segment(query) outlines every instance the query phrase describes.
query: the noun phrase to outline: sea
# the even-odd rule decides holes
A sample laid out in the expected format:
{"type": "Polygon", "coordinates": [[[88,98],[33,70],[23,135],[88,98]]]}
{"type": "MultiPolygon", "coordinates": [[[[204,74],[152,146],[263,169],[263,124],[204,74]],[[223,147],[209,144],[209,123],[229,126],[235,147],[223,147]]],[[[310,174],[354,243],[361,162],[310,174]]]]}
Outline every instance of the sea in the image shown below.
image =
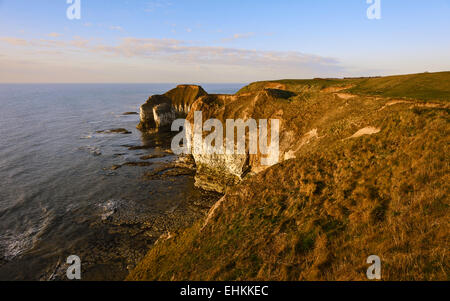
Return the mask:
{"type": "MultiPolygon", "coordinates": [[[[169,151],[172,133],[145,134],[136,129],[139,119],[139,108],[152,94],[161,94],[173,88],[177,84],[0,84],[0,280],[66,280],[67,258],[72,255],[78,256],[81,262],[82,280],[123,280],[156,241],[190,225],[194,221],[204,215],[220,196],[195,188],[193,174],[173,172],[161,177],[158,171],[169,170],[177,158],[169,151]],[[126,133],[110,131],[117,128],[126,129],[126,133]]],[[[204,89],[210,93],[234,94],[245,84],[203,84],[204,89]]]]}

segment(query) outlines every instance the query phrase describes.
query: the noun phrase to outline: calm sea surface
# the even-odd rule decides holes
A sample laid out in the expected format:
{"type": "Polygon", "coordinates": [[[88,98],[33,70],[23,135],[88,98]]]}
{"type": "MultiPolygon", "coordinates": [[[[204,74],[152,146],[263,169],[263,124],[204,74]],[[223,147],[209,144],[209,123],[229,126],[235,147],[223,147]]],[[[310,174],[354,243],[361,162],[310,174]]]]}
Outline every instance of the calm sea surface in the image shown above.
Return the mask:
{"type": "MultiPolygon", "coordinates": [[[[146,173],[173,161],[174,157],[170,155],[145,161],[153,164],[149,166],[125,166],[116,170],[110,167],[128,162],[142,162],[141,156],[164,152],[170,143],[170,135],[142,135],[136,128],[139,115],[123,115],[124,112],[138,112],[140,107],[151,94],[160,94],[176,86],[167,84],[95,84],[91,85],[71,84],[55,85],[0,85],[0,280],[42,280],[65,279],[66,259],[70,255],[78,255],[82,262],[82,278],[88,280],[118,280],[123,278],[160,234],[185,222],[206,210],[214,198],[195,188],[192,176],[180,176],[171,178],[149,179],[145,177],[146,173]],[[96,132],[117,128],[125,128],[133,134],[110,134],[96,132]]],[[[212,84],[203,86],[209,93],[234,93],[244,85],[212,84]]]]}

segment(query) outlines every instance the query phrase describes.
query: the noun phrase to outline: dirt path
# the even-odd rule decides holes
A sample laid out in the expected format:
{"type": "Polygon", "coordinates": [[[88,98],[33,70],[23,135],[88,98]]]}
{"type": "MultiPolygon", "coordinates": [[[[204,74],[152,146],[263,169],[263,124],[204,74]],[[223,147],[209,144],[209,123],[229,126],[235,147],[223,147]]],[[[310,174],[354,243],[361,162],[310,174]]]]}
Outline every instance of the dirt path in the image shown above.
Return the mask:
{"type": "Polygon", "coordinates": [[[391,106],[398,104],[412,104],[411,108],[416,107],[436,108],[445,108],[449,106],[447,105],[435,103],[418,103],[413,101],[401,100],[392,100],[388,102],[378,111],[381,111],[391,106]]]}
{"type": "Polygon", "coordinates": [[[342,99],[347,100],[353,98],[358,96],[353,94],[347,93],[335,93],[335,95],[342,99]]]}
{"type": "Polygon", "coordinates": [[[373,127],[366,127],[361,129],[351,136],[343,140],[353,139],[354,138],[358,138],[365,135],[371,135],[379,133],[381,130],[381,129],[373,127]]]}

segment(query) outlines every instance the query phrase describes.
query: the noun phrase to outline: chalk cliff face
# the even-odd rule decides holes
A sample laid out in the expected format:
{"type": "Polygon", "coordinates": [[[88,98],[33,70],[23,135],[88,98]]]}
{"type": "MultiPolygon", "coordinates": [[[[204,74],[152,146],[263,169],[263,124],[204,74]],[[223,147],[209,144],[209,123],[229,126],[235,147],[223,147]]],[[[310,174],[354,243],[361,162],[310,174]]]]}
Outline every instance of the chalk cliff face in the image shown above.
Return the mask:
{"type": "MultiPolygon", "coordinates": [[[[280,137],[279,158],[274,163],[280,162],[291,156],[292,150],[300,141],[295,141],[296,125],[284,119],[285,111],[284,107],[296,93],[282,90],[265,88],[261,90],[233,95],[209,95],[199,86],[182,85],[160,96],[152,96],[141,108],[141,122],[138,128],[145,131],[169,126],[177,117],[184,116],[194,127],[194,115],[196,111],[202,112],[202,118],[203,122],[209,119],[217,119],[223,123],[223,140],[226,136],[225,124],[227,119],[248,121],[251,117],[258,123],[260,119],[268,120],[269,145],[270,143],[271,119],[276,119],[280,121],[280,137]]],[[[205,189],[224,193],[228,188],[238,183],[248,174],[257,174],[274,164],[262,164],[262,158],[268,158],[267,154],[250,154],[248,147],[249,134],[245,137],[246,143],[246,154],[217,154],[193,153],[193,157],[197,166],[196,185],[205,189]]],[[[204,137],[208,135],[208,132],[203,132],[204,137]]],[[[235,142],[239,137],[235,137],[235,142]]]]}
{"type": "Polygon", "coordinates": [[[163,103],[158,105],[153,108],[153,115],[155,122],[156,127],[159,128],[169,127],[176,118],[176,113],[175,111],[169,103],[163,103]]]}
{"type": "Polygon", "coordinates": [[[172,122],[178,117],[185,117],[188,113],[192,105],[198,98],[207,94],[202,87],[194,85],[181,85],[176,88],[169,91],[163,95],[155,95],[150,97],[145,104],[140,107],[140,123],[137,128],[143,131],[156,131],[171,125],[172,122]]]}
{"type": "Polygon", "coordinates": [[[164,126],[169,125],[175,117],[175,112],[172,108],[171,103],[171,99],[163,95],[153,95],[148,99],[146,103],[141,106],[140,111],[140,122],[137,128],[144,132],[149,131],[155,130],[164,126]]]}
{"type": "MultiPolygon", "coordinates": [[[[226,120],[242,120],[245,122],[250,119],[254,119],[258,125],[260,119],[264,119],[268,121],[268,135],[270,136],[271,129],[271,120],[276,119],[280,121],[280,141],[279,157],[274,163],[280,162],[284,159],[284,154],[295,141],[292,141],[292,136],[288,130],[281,130],[290,124],[284,118],[284,110],[282,107],[283,103],[288,103],[289,98],[295,96],[296,94],[284,91],[269,89],[255,92],[236,95],[209,95],[201,97],[194,103],[186,119],[194,126],[194,113],[198,111],[202,112],[202,117],[203,121],[210,119],[217,119],[221,121],[224,128],[223,132],[224,142],[226,135],[226,129],[225,131],[226,120]]],[[[262,159],[269,157],[259,151],[257,154],[250,154],[248,144],[249,136],[248,132],[245,138],[246,142],[246,154],[197,154],[194,152],[193,156],[197,165],[196,185],[205,189],[224,192],[230,187],[240,182],[245,176],[258,173],[270,167],[272,164],[262,164],[262,159]]],[[[235,134],[235,145],[238,138],[235,134]]],[[[270,138],[268,136],[268,143],[270,143],[270,138]]],[[[203,133],[206,136],[210,133],[203,133]]]]}

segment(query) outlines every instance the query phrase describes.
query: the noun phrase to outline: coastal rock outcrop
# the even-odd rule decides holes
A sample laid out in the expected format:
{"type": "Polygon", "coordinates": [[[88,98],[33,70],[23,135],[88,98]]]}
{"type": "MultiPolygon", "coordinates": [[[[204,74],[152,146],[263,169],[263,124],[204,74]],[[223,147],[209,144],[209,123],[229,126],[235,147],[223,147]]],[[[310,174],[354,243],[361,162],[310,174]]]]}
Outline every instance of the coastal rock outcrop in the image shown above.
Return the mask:
{"type": "MultiPolygon", "coordinates": [[[[292,145],[297,144],[291,131],[297,127],[286,120],[284,106],[289,104],[289,99],[297,95],[293,92],[271,89],[264,89],[260,91],[231,95],[209,95],[201,97],[194,103],[187,117],[188,121],[193,125],[195,120],[195,112],[202,112],[202,120],[215,119],[221,121],[225,130],[226,121],[230,120],[247,122],[250,118],[256,121],[259,135],[260,125],[260,120],[267,120],[268,143],[270,144],[270,136],[272,124],[271,120],[278,120],[280,125],[278,154],[271,153],[267,154],[261,153],[261,148],[253,155],[249,150],[249,136],[247,127],[245,138],[246,143],[245,154],[222,154],[192,153],[197,166],[196,185],[205,189],[224,193],[230,187],[242,181],[247,175],[256,174],[268,168],[274,164],[263,164],[263,159],[272,156],[277,156],[275,163],[281,162],[292,145]]],[[[223,141],[226,141],[227,132],[223,131],[223,141]]],[[[240,137],[234,134],[235,144],[240,137]]],[[[205,131],[204,136],[210,134],[205,131]]]]}
{"type": "Polygon", "coordinates": [[[185,117],[189,112],[193,103],[200,97],[207,94],[202,87],[194,85],[179,85],[178,87],[169,91],[163,95],[155,95],[150,97],[145,104],[140,107],[140,122],[137,128],[144,132],[161,130],[161,128],[165,128],[171,124],[177,117],[185,117]]]}
{"type": "Polygon", "coordinates": [[[163,95],[153,95],[148,99],[146,103],[141,106],[140,111],[140,122],[137,128],[142,131],[147,131],[156,130],[161,127],[169,124],[170,121],[175,118],[175,112],[172,108],[171,103],[171,99],[163,95]]]}
{"type": "Polygon", "coordinates": [[[158,105],[153,108],[153,115],[155,122],[157,128],[161,128],[165,127],[170,126],[172,122],[176,119],[176,113],[173,109],[171,105],[168,103],[163,103],[158,105]]]}
{"type": "MultiPolygon", "coordinates": [[[[141,121],[138,128],[144,131],[158,130],[162,128],[167,128],[176,118],[185,117],[193,127],[195,112],[202,112],[202,120],[214,119],[218,120],[225,126],[227,120],[241,120],[246,123],[250,118],[258,122],[262,119],[267,120],[269,137],[271,130],[271,119],[277,119],[280,123],[279,152],[276,156],[275,163],[282,161],[284,158],[292,156],[292,146],[296,144],[295,138],[296,125],[285,119],[285,111],[284,106],[288,105],[291,99],[297,96],[295,92],[271,88],[232,95],[208,94],[201,86],[181,85],[163,95],[152,96],[141,108],[141,121]]],[[[193,157],[197,166],[196,185],[204,189],[224,193],[226,189],[238,183],[248,174],[256,174],[271,166],[262,164],[263,159],[274,154],[250,154],[248,145],[249,135],[245,135],[246,149],[245,154],[210,154],[193,152],[193,157]]],[[[223,141],[226,141],[226,130],[223,134],[223,141]]],[[[240,137],[235,136],[235,144],[240,137]]],[[[205,131],[204,136],[209,135],[205,131]]]]}
{"type": "Polygon", "coordinates": [[[164,94],[167,97],[171,99],[172,106],[180,116],[185,116],[188,114],[190,110],[192,105],[199,97],[207,95],[207,93],[201,86],[193,85],[180,85],[164,94]]]}

